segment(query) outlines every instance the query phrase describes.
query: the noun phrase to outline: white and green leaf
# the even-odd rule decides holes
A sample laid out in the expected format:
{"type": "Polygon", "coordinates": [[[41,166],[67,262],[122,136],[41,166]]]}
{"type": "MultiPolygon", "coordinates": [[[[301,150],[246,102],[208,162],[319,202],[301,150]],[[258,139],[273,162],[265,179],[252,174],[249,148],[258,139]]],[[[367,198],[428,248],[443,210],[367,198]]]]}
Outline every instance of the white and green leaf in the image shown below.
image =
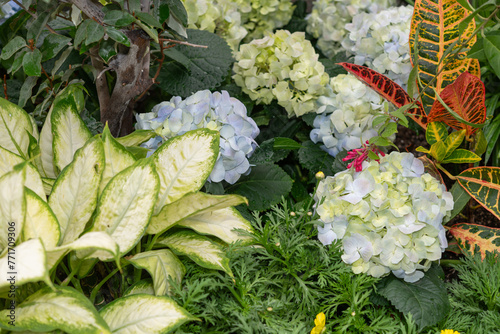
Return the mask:
{"type": "Polygon", "coordinates": [[[171,299],[165,296],[154,296],[143,294],[137,294],[120,298],[108,304],[100,310],[101,316],[107,323],[114,334],[156,334],[171,333],[172,331],[188,321],[200,320],[193,316],[171,299]]]}
{"type": "Polygon", "coordinates": [[[70,287],[59,287],[54,291],[49,287],[43,288],[30,296],[20,304],[16,306],[16,317],[15,326],[9,325],[8,309],[0,311],[0,327],[12,330],[29,330],[37,332],[47,332],[58,329],[68,333],[77,334],[112,334],[108,326],[96,310],[90,301],[81,293],[70,287]]]}
{"type": "Polygon", "coordinates": [[[54,163],[53,140],[51,120],[54,104],[50,108],[40,134],[40,139],[39,143],[41,152],[41,161],[43,169],[39,171],[41,175],[47,178],[55,179],[59,173],[54,163]]]}
{"type": "Polygon", "coordinates": [[[229,266],[229,260],[223,251],[220,245],[209,238],[198,234],[192,231],[183,230],[175,233],[157,242],[157,244],[167,246],[175,252],[175,253],[188,256],[188,257],[199,265],[208,269],[223,270],[231,276],[233,275],[229,266]]]}
{"type": "Polygon", "coordinates": [[[49,204],[57,218],[59,222],[61,230],[61,240],[60,244],[64,245],[77,239],[84,229],[96,207],[99,186],[104,165],[104,152],[102,142],[99,138],[95,137],[88,141],[86,145],[76,152],[74,160],[63,170],[53,186],[52,192],[49,198],[49,204]]]}
{"type": "Polygon", "coordinates": [[[237,195],[212,195],[200,192],[186,194],[186,195],[174,202],[168,204],[163,207],[158,215],[152,217],[151,221],[148,227],[147,233],[152,234],[162,233],[180,221],[191,216],[242,204],[247,202],[244,197],[237,195]]]}
{"type": "Polygon", "coordinates": [[[29,138],[27,133],[31,133],[33,136],[33,126],[30,117],[24,110],[15,104],[0,97],[0,146],[14,153],[26,158],[29,145],[29,138]]]}
{"type": "Polygon", "coordinates": [[[124,292],[123,296],[133,295],[138,294],[142,294],[155,295],[155,291],[153,283],[151,279],[144,279],[137,282],[131,286],[124,292]]]}
{"type": "Polygon", "coordinates": [[[145,269],[151,276],[153,280],[154,291],[157,296],[165,295],[169,293],[169,276],[177,283],[180,284],[186,272],[185,268],[181,261],[168,249],[159,249],[161,250],[150,251],[139,253],[130,258],[129,260],[136,268],[145,269]]]}
{"type": "Polygon", "coordinates": [[[7,247],[13,248],[13,246],[17,241],[21,234],[25,220],[26,212],[26,202],[24,192],[24,185],[26,177],[26,169],[21,165],[10,172],[0,177],[0,252],[5,251],[7,247]]]}
{"type": "Polygon", "coordinates": [[[152,156],[160,179],[160,189],[158,198],[155,208],[155,215],[159,213],[163,206],[177,200],[188,193],[197,191],[201,188],[211,172],[218,156],[219,150],[219,133],[206,129],[199,129],[187,132],[183,135],[170,139],[159,148],[152,156]]]}
{"type": "Polygon", "coordinates": [[[128,135],[123,137],[116,138],[117,141],[122,145],[126,147],[131,146],[137,146],[145,142],[158,135],[154,130],[135,130],[135,131],[128,135]]]}

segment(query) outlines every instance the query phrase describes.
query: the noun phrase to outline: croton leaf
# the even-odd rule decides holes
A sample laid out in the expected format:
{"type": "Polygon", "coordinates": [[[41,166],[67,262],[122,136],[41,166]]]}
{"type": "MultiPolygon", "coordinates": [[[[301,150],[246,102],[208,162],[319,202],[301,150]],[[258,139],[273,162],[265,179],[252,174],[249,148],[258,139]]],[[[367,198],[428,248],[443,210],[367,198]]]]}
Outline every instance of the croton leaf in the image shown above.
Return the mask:
{"type": "MultiPolygon", "coordinates": [[[[354,75],[380,95],[399,108],[411,103],[414,101],[402,87],[387,77],[369,68],[364,66],[347,63],[338,63],[350,73],[354,75]]],[[[410,117],[425,130],[427,123],[427,116],[420,102],[415,100],[415,107],[407,111],[410,117]]]]}
{"type": "MultiPolygon", "coordinates": [[[[444,88],[440,95],[441,99],[454,111],[462,118],[469,123],[480,124],[484,123],[486,119],[485,90],[483,82],[475,76],[465,71],[451,84],[444,88]]],[[[462,129],[466,129],[466,135],[468,136],[474,133],[478,129],[461,122],[448,112],[444,106],[436,99],[429,114],[429,121],[441,121],[453,128],[458,130],[462,129]]]]}
{"type": "Polygon", "coordinates": [[[463,188],[479,203],[498,218],[500,219],[499,197],[500,197],[500,167],[474,167],[466,170],[457,176],[458,181],[463,188]]]}
{"type": "Polygon", "coordinates": [[[431,145],[441,140],[442,141],[446,140],[446,139],[448,135],[448,131],[445,124],[442,122],[429,122],[427,126],[426,132],[425,137],[426,135],[426,141],[427,141],[429,145],[431,145]]]}
{"type": "Polygon", "coordinates": [[[484,259],[486,255],[486,252],[496,252],[500,253],[500,228],[496,228],[488,227],[476,224],[460,223],[452,226],[448,231],[457,239],[458,245],[462,251],[466,251],[472,254],[478,249],[481,254],[481,258],[484,259]]]}
{"type": "Polygon", "coordinates": [[[476,24],[472,19],[460,37],[459,26],[460,22],[470,15],[470,11],[461,6],[457,0],[415,0],[414,12],[411,24],[410,37],[410,50],[415,50],[415,42],[418,53],[418,59],[411,59],[413,66],[417,66],[420,79],[425,88],[429,84],[429,88],[425,90],[422,99],[425,110],[429,112],[434,102],[434,87],[439,94],[447,86],[451,84],[459,75],[471,68],[476,74],[477,70],[477,60],[466,58],[467,54],[466,50],[472,48],[477,38],[472,36],[476,24]],[[454,43],[458,43],[459,37],[461,41],[468,41],[463,50],[453,57],[443,60],[449,53],[448,47],[455,49],[454,43]]]}

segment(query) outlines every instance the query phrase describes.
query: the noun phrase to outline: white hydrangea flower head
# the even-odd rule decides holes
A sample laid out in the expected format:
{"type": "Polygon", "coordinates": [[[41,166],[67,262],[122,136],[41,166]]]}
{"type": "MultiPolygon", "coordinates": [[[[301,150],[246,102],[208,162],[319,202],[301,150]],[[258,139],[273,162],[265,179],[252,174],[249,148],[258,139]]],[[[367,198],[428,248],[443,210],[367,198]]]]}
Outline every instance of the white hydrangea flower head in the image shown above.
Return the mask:
{"type": "Polygon", "coordinates": [[[390,107],[388,103],[373,90],[364,84],[352,74],[339,75],[331,79],[327,88],[328,93],[317,99],[317,115],[313,124],[314,128],[310,134],[311,140],[315,143],[322,142],[321,148],[333,156],[335,156],[344,149],[348,151],[362,147],[362,144],[371,138],[378,135],[377,131],[381,125],[372,128],[372,122],[375,117],[384,113],[390,107]]]}
{"type": "Polygon", "coordinates": [[[188,16],[188,28],[204,30],[214,33],[224,38],[233,50],[236,51],[242,39],[246,36],[248,32],[242,25],[241,13],[240,13],[236,2],[229,0],[219,0],[215,1],[201,0],[183,0],[188,16]]]}
{"type": "Polygon", "coordinates": [[[242,175],[250,172],[250,165],[248,160],[257,146],[255,139],[259,133],[259,129],[253,119],[247,116],[246,106],[237,99],[232,97],[225,91],[211,93],[208,89],[196,93],[183,100],[181,97],[177,96],[168,101],[163,102],[155,106],[150,113],[136,114],[136,129],[153,129],[160,135],[146,142],[143,146],[154,151],[166,140],[175,136],[181,135],[191,130],[206,128],[219,131],[220,135],[220,148],[219,155],[214,168],[207,181],[218,182],[224,180],[231,184],[235,183],[242,175]]]}
{"type": "Polygon", "coordinates": [[[392,271],[396,276],[410,282],[418,281],[430,267],[432,261],[439,260],[443,251],[448,246],[444,228],[442,224],[444,218],[449,217],[454,205],[452,196],[439,181],[426,172],[422,162],[410,153],[400,153],[395,151],[377,161],[364,161],[362,171],[357,172],[352,168],[327,177],[319,182],[315,197],[315,209],[325,226],[318,226],[318,238],[326,246],[337,240],[342,240],[343,252],[342,258],[345,263],[350,264],[354,273],[366,273],[375,277],[381,277],[392,271]]]}
{"type": "Polygon", "coordinates": [[[401,7],[394,7],[375,13],[361,13],[354,16],[352,22],[344,27],[349,31],[342,43],[348,54],[355,56],[354,62],[359,65],[364,65],[375,70],[380,73],[385,75],[400,85],[405,89],[412,66],[410,60],[409,39],[410,29],[413,12],[413,6],[403,6],[401,7]]]}
{"type": "Polygon", "coordinates": [[[302,115],[314,111],[316,107],[315,101],[326,92],[325,87],[328,82],[329,76],[325,73],[323,64],[318,61],[318,56],[309,41],[305,39],[305,32],[299,32],[291,33],[285,30],[280,30],[261,39],[254,40],[248,44],[242,44],[235,56],[236,60],[233,67],[235,83],[258,104],[269,104],[274,99],[286,109],[289,117],[302,115]]]}
{"type": "Polygon", "coordinates": [[[347,32],[345,25],[351,22],[354,15],[363,12],[375,13],[387,8],[396,4],[396,0],[356,0],[352,1],[348,0],[316,0],[313,4],[312,12],[306,17],[307,23],[307,32],[317,39],[317,47],[322,51],[324,55],[330,58],[342,50],[341,43],[347,32]]]}

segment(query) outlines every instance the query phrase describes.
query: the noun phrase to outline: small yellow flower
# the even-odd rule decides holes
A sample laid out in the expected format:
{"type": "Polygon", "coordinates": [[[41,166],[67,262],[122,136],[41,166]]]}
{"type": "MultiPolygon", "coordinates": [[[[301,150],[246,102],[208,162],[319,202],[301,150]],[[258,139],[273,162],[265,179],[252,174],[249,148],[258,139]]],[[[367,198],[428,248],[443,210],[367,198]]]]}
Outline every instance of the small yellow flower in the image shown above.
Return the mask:
{"type": "Polygon", "coordinates": [[[439,334],[460,334],[460,333],[451,329],[444,329],[446,330],[441,330],[441,333],[439,334]]]}
{"type": "Polygon", "coordinates": [[[315,176],[317,180],[323,180],[325,178],[325,174],[321,171],[320,171],[316,173],[315,176]]]}
{"type": "Polygon", "coordinates": [[[317,315],[315,321],[314,319],[315,326],[312,330],[310,334],[319,334],[323,333],[326,329],[325,326],[326,318],[324,313],[322,312],[317,315]]]}

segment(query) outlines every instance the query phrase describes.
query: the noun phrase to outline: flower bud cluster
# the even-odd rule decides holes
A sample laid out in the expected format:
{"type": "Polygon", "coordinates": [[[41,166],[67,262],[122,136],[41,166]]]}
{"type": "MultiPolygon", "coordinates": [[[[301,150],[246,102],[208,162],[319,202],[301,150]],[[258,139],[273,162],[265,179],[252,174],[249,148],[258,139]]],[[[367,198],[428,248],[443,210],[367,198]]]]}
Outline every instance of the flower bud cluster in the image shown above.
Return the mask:
{"type": "Polygon", "coordinates": [[[377,131],[380,126],[372,127],[373,118],[381,114],[389,108],[389,104],[373,90],[364,84],[353,75],[349,74],[345,75],[339,75],[331,79],[327,88],[329,92],[317,100],[317,115],[313,124],[314,128],[310,134],[311,140],[315,143],[322,142],[321,148],[333,156],[335,156],[344,149],[348,151],[360,148],[368,140],[373,137],[379,135],[377,131]]]}
{"type": "Polygon", "coordinates": [[[412,66],[410,60],[409,39],[411,22],[413,11],[413,6],[405,6],[403,7],[393,7],[382,11],[378,13],[362,13],[358,14],[353,17],[352,23],[346,24],[345,27],[348,31],[346,38],[342,41],[342,46],[346,49],[348,53],[355,56],[354,62],[359,65],[364,65],[373,69],[382,74],[386,75],[405,89],[412,66]]]}
{"type": "Polygon", "coordinates": [[[237,61],[232,68],[235,73],[233,77],[236,84],[258,104],[270,104],[273,99],[277,100],[278,104],[285,108],[289,117],[302,115],[311,112],[316,109],[316,100],[325,93],[325,86],[328,82],[329,76],[325,73],[323,64],[318,61],[318,56],[309,41],[305,39],[305,33],[301,32],[291,33],[285,30],[279,30],[273,34],[240,46],[240,50],[235,55],[237,61]]]}
{"type": "Polygon", "coordinates": [[[254,140],[259,133],[259,129],[253,119],[247,116],[247,110],[243,103],[235,98],[230,97],[226,91],[212,93],[207,90],[197,92],[184,100],[178,96],[174,97],[169,101],[163,102],[155,106],[150,113],[137,114],[137,129],[153,129],[160,135],[146,143],[145,147],[155,150],[164,140],[186,133],[191,130],[202,128],[220,131],[220,148],[219,155],[214,168],[208,179],[212,182],[219,182],[224,180],[233,185],[244,173],[250,172],[250,165],[248,160],[257,145],[254,140]]]}
{"type": "Polygon", "coordinates": [[[447,245],[447,241],[442,223],[443,219],[449,216],[454,204],[452,196],[438,180],[425,172],[423,163],[410,153],[393,152],[375,161],[363,161],[361,172],[357,172],[352,168],[338,173],[332,177],[327,177],[319,183],[315,196],[315,208],[325,226],[318,226],[318,238],[325,246],[338,239],[342,240],[343,252],[342,258],[344,262],[351,265],[354,273],[366,273],[375,277],[381,277],[392,271],[396,276],[412,283],[423,277],[423,272],[429,269],[432,261],[439,260],[447,245]]]}
{"type": "Polygon", "coordinates": [[[316,0],[313,4],[312,12],[306,17],[307,23],[307,32],[317,39],[317,47],[322,51],[324,55],[330,58],[342,50],[341,43],[347,32],[345,25],[351,22],[354,15],[363,12],[375,13],[387,8],[396,4],[396,1],[392,0],[316,0]]]}

